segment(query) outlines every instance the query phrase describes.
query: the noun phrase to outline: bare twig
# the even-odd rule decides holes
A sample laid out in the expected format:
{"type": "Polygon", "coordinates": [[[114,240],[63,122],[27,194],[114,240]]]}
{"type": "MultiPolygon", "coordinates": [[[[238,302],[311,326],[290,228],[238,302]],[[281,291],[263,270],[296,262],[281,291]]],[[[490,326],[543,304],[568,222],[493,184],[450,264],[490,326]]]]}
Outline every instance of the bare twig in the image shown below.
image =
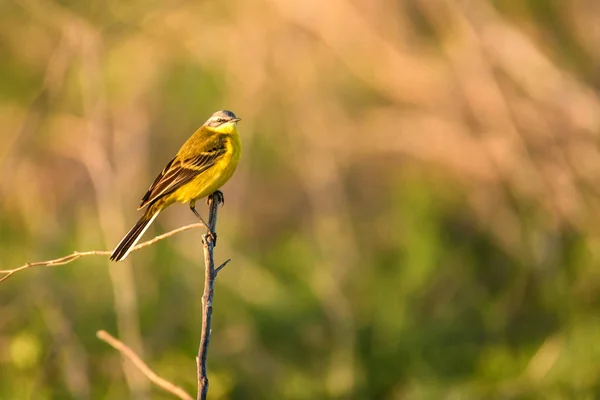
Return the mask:
{"type": "MultiPolygon", "coordinates": [[[[112,251],[110,250],[95,250],[83,252],[75,251],[72,254],[51,260],[27,263],[17,268],[5,270],[0,270],[0,274],[5,274],[0,279],[0,283],[18,272],[32,267],[41,266],[45,266],[49,267],[67,264],[81,257],[93,255],[110,255],[112,251]]],[[[158,236],[150,240],[137,245],[131,249],[132,252],[151,245],[159,241],[176,234],[188,230],[204,227],[204,224],[200,223],[196,223],[187,225],[158,236]]]]}
{"type": "Polygon", "coordinates": [[[193,400],[192,396],[183,389],[159,376],[153,371],[148,366],[135,352],[126,345],[105,331],[101,330],[97,332],[97,337],[101,340],[107,343],[118,351],[132,362],[150,381],[161,388],[184,400],[193,400]]]}
{"type": "Polygon", "coordinates": [[[208,230],[214,234],[203,234],[203,245],[205,264],[205,277],[204,290],[202,298],[203,309],[202,310],[202,329],[198,354],[196,358],[197,366],[198,391],[197,400],[205,400],[207,396],[209,384],[206,365],[208,349],[210,339],[212,311],[212,303],[214,291],[214,284],[217,274],[229,261],[228,259],[215,270],[213,252],[215,244],[216,234],[216,226],[218,206],[223,199],[221,192],[217,191],[210,196],[208,201],[209,205],[209,209],[208,230]]]}
{"type": "Polygon", "coordinates": [[[220,266],[215,269],[215,278],[221,270],[231,261],[231,259],[227,259],[227,260],[220,265],[220,266]]]}

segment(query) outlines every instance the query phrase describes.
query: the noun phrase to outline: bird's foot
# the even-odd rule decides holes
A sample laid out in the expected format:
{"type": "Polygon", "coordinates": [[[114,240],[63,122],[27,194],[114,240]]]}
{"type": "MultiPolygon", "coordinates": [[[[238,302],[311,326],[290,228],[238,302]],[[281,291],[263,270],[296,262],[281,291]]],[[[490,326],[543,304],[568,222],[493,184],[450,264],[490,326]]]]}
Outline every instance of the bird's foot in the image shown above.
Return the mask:
{"type": "Polygon", "coordinates": [[[206,234],[204,236],[204,240],[206,240],[206,238],[210,238],[210,239],[212,243],[213,247],[215,247],[217,242],[217,233],[212,231],[213,230],[208,229],[206,234]]]}
{"type": "Polygon", "coordinates": [[[210,205],[212,201],[216,201],[217,205],[224,205],[224,197],[223,192],[219,191],[221,190],[217,190],[207,197],[207,204],[210,205]]]}

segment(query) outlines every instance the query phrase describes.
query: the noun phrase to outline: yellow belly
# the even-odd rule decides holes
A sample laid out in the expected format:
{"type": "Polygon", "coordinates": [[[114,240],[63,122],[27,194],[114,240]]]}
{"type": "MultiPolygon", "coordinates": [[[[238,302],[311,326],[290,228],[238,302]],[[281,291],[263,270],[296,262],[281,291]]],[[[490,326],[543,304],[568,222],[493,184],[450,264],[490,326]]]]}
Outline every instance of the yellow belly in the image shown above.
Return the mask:
{"type": "Polygon", "coordinates": [[[199,175],[190,182],[184,185],[169,195],[166,196],[162,202],[169,204],[175,202],[180,202],[185,203],[205,197],[213,193],[226,183],[232,176],[238,164],[241,153],[241,147],[239,137],[237,135],[231,137],[227,144],[228,151],[217,163],[199,175]]]}

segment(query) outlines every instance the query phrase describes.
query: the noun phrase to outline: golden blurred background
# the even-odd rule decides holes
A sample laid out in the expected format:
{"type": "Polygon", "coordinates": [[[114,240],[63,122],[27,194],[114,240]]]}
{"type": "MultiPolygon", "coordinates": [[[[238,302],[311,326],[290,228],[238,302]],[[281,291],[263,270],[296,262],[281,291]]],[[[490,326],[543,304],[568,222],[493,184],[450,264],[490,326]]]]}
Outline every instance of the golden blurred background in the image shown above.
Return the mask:
{"type": "MultiPolygon", "coordinates": [[[[1,0],[0,11],[0,270],[62,256],[76,250],[111,249],[139,217],[136,207],[147,187],[190,134],[217,109],[230,109],[240,116],[244,155],[234,178],[223,189],[226,201],[219,215],[217,261],[233,259],[217,279],[208,369],[212,399],[600,399],[600,175],[600,2],[593,0],[352,0],[146,1],[1,0]]],[[[194,393],[203,278],[201,232],[194,229],[132,254],[125,263],[111,264],[106,257],[87,257],[65,266],[24,270],[0,284],[0,399],[172,399],[153,385],[94,334],[106,328],[138,352],[157,373],[194,393]]],[[[196,221],[186,206],[178,205],[161,214],[144,239],[196,221]]]]}

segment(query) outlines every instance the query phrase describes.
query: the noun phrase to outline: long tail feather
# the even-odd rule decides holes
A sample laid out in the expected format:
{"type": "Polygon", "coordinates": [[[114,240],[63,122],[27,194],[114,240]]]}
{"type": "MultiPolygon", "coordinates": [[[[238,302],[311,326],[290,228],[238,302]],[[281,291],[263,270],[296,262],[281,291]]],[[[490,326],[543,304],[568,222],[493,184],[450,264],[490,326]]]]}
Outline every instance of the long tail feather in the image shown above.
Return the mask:
{"type": "Polygon", "coordinates": [[[131,249],[139,240],[159,213],[160,210],[156,211],[149,209],[147,211],[134,226],[117,245],[110,256],[110,260],[115,261],[120,261],[126,258],[131,250],[131,249]]]}

